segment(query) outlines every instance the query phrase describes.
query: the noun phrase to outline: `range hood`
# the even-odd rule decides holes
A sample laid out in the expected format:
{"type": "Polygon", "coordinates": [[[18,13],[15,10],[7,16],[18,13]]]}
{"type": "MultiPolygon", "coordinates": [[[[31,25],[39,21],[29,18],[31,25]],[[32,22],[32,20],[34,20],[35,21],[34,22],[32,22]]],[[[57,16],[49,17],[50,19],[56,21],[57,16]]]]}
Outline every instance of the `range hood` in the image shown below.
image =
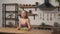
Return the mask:
{"type": "Polygon", "coordinates": [[[44,0],[44,3],[40,5],[36,6],[40,9],[46,9],[44,10],[49,9],[50,10],[55,8],[53,5],[49,3],[49,0],[44,0]]]}

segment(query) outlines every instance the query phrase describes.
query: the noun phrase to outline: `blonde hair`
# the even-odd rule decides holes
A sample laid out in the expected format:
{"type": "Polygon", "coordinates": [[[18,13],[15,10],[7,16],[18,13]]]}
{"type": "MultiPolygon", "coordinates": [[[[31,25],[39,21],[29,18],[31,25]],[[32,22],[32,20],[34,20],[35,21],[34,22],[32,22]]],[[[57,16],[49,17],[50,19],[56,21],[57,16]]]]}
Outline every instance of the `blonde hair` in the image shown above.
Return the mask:
{"type": "Polygon", "coordinates": [[[24,12],[26,13],[26,18],[25,16],[26,20],[28,17],[27,13],[28,14],[26,10],[22,10],[20,13],[20,18],[22,18],[21,13],[24,12]]]}

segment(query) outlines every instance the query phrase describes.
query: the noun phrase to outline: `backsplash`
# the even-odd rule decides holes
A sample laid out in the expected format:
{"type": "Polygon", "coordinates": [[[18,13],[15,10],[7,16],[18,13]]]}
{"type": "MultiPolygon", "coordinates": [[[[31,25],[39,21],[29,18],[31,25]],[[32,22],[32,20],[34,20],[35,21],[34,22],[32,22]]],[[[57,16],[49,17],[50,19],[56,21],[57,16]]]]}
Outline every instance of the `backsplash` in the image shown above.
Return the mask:
{"type": "MultiPolygon", "coordinates": [[[[37,14],[38,16],[35,16],[35,21],[33,16],[29,16],[30,19],[30,23],[31,25],[41,25],[42,22],[44,22],[45,24],[48,24],[48,25],[54,25],[54,22],[58,22],[60,24],[60,19],[58,19],[59,17],[58,15],[60,12],[59,13],[57,8],[54,9],[54,10],[49,11],[49,10],[41,10],[41,9],[37,8],[37,11],[35,11],[35,8],[26,8],[24,9],[25,10],[29,12],[29,10],[32,10],[32,12],[33,14],[37,14]]],[[[17,3],[17,4],[35,4],[35,2],[39,2],[41,4],[44,3],[44,0],[30,0],[28,1],[28,0],[13,0],[11,1],[11,0],[3,0],[1,3],[2,5],[3,3],[17,3]]],[[[55,6],[58,6],[58,3],[57,2],[54,2],[54,0],[51,0],[52,2],[50,2],[51,4],[55,6]]],[[[19,8],[19,12],[20,10],[23,10],[22,8],[19,8]]],[[[2,9],[2,6],[1,6],[1,9],[2,9]]],[[[11,8],[12,10],[13,8],[11,8]]],[[[12,22],[14,22],[13,20],[12,22]]],[[[7,9],[10,10],[10,9],[7,9]]],[[[10,8],[10,7],[9,7],[10,8]]]]}

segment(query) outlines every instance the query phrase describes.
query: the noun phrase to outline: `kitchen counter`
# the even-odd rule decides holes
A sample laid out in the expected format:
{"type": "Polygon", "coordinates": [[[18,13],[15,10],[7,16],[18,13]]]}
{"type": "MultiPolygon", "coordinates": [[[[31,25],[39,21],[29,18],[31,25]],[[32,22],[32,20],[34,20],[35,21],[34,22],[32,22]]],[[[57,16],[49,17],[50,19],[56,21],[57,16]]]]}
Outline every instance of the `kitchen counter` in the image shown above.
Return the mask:
{"type": "Polygon", "coordinates": [[[10,33],[14,34],[12,33],[17,34],[50,34],[54,31],[50,30],[36,30],[24,31],[17,30],[17,28],[0,28],[0,33],[10,33]]]}

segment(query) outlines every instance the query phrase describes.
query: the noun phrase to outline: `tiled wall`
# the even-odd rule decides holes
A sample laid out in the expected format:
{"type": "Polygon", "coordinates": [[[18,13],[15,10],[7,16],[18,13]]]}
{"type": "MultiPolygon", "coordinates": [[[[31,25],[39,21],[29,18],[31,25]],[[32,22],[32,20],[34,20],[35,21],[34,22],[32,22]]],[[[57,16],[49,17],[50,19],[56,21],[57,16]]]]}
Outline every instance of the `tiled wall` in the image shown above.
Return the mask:
{"type": "MultiPolygon", "coordinates": [[[[25,10],[29,11],[29,10],[32,10],[33,13],[37,13],[38,14],[38,16],[36,16],[35,20],[33,19],[33,16],[29,16],[30,19],[31,20],[31,25],[40,25],[43,22],[49,25],[53,25],[54,24],[54,22],[59,22],[60,20],[57,19],[58,16],[57,15],[58,13],[55,12],[59,12],[57,11],[57,8],[51,11],[46,11],[46,10],[43,11],[43,10],[37,9],[37,11],[36,12],[34,8],[27,9],[27,8],[25,10]],[[47,19],[47,14],[51,15],[51,13],[50,12],[54,12],[52,13],[53,16],[52,17],[53,19],[52,20],[46,20],[47,19]],[[44,18],[45,20],[40,19],[40,13],[42,16],[41,17],[43,16],[43,12],[44,12],[44,18]],[[56,16],[55,16],[55,18],[54,18],[54,13],[55,13],[56,16]]],[[[0,4],[3,4],[3,3],[18,3],[18,4],[35,4],[35,2],[38,2],[41,4],[44,2],[44,0],[0,0],[0,4]],[[1,2],[1,1],[3,1],[1,2]]],[[[50,3],[55,6],[58,6],[58,3],[55,0],[50,0],[50,3]]],[[[0,14],[2,16],[2,6],[0,5],[1,8],[0,8],[0,14]]],[[[2,22],[2,19],[1,19],[2,17],[0,19],[0,22],[2,22]]],[[[49,17],[48,19],[50,19],[49,17]]],[[[50,17],[50,16],[49,16],[50,17]]]]}

